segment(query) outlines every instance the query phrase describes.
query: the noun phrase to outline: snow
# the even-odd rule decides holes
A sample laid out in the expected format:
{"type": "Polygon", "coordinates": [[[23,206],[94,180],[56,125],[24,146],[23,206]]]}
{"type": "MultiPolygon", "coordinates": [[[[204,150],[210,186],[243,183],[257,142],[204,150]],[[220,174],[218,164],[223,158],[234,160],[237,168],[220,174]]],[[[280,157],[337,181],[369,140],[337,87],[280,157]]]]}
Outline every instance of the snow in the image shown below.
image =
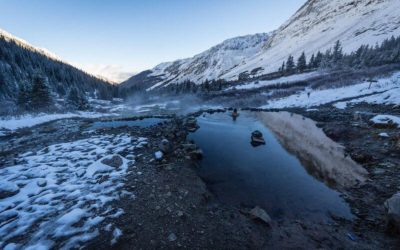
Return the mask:
{"type": "Polygon", "coordinates": [[[219,44],[205,51],[190,58],[177,60],[172,62],[161,63],[152,69],[152,74],[149,75],[162,77],[162,80],[146,90],[149,91],[162,86],[167,86],[170,82],[170,80],[180,83],[189,80],[198,83],[203,83],[206,79],[210,80],[219,78],[231,69],[242,63],[245,59],[253,56],[261,50],[263,45],[268,41],[270,34],[264,33],[258,34],[237,37],[226,40],[219,44]]]}
{"type": "Polygon", "coordinates": [[[226,90],[233,90],[231,89],[241,90],[254,89],[263,87],[276,84],[287,84],[300,81],[305,81],[311,78],[312,78],[323,75],[323,73],[316,71],[312,72],[282,77],[275,79],[271,80],[259,81],[255,81],[240,85],[239,85],[232,87],[227,88],[226,90]]]}
{"type": "Polygon", "coordinates": [[[396,0],[379,0],[365,1],[343,0],[318,0],[314,1],[309,1],[286,22],[269,38],[268,42],[259,53],[252,57],[246,58],[242,64],[227,72],[222,78],[227,79],[236,79],[241,72],[249,71],[255,68],[262,67],[263,71],[258,72],[261,74],[276,71],[282,64],[282,62],[287,60],[288,55],[292,55],[297,59],[304,50],[308,60],[313,53],[320,51],[323,52],[332,47],[337,40],[340,40],[343,46],[344,52],[348,53],[356,50],[360,45],[367,44],[374,46],[377,42],[381,42],[386,38],[400,35],[400,15],[397,13],[400,8],[400,1],[396,0]]]}
{"type": "Polygon", "coordinates": [[[18,186],[11,182],[7,181],[3,181],[1,182],[0,183],[0,193],[6,192],[9,193],[13,193],[18,192],[19,189],[18,186]]]}
{"type": "Polygon", "coordinates": [[[157,160],[161,160],[163,156],[163,153],[161,151],[157,151],[156,153],[155,151],[155,157],[157,160]]]}
{"type": "Polygon", "coordinates": [[[368,44],[373,46],[387,38],[400,35],[400,16],[398,12],[400,8],[400,0],[377,0],[365,1],[343,0],[317,0],[309,1],[278,29],[266,34],[258,34],[232,38],[217,45],[208,50],[189,58],[160,64],[152,69],[151,77],[157,76],[163,79],[146,90],[150,90],[173,83],[179,83],[188,80],[199,83],[209,80],[221,79],[230,80],[237,80],[240,73],[249,72],[255,69],[260,69],[256,75],[277,71],[290,54],[297,59],[304,50],[308,59],[314,53],[332,48],[336,41],[340,40],[346,53],[355,51],[359,46],[368,44]]]}
{"type": "Polygon", "coordinates": [[[118,238],[122,236],[122,232],[119,228],[115,228],[113,232],[113,239],[111,241],[111,245],[114,245],[118,240],[118,238]]]}
{"type": "Polygon", "coordinates": [[[378,124],[391,124],[389,123],[396,124],[399,128],[400,126],[400,117],[392,115],[388,115],[384,114],[386,115],[380,115],[374,116],[371,120],[373,123],[378,124]]]}
{"type": "Polygon", "coordinates": [[[333,104],[334,107],[338,109],[346,109],[347,107],[347,103],[345,102],[340,102],[333,104]]]}
{"type": "Polygon", "coordinates": [[[14,130],[25,127],[31,127],[40,124],[55,120],[61,119],[72,118],[97,118],[105,116],[114,116],[118,114],[113,113],[103,114],[105,113],[89,112],[77,112],[75,113],[51,114],[41,113],[36,115],[30,114],[25,115],[21,116],[9,117],[4,117],[0,118],[0,129],[14,130]]]}
{"type": "Polygon", "coordinates": [[[361,82],[361,83],[339,88],[316,90],[310,90],[308,89],[295,94],[280,99],[272,100],[267,104],[261,107],[266,108],[276,108],[299,107],[303,107],[307,108],[319,106],[327,103],[334,102],[333,106],[340,109],[346,108],[349,103],[368,101],[375,103],[388,104],[400,104],[399,83],[400,71],[390,76],[380,79],[370,87],[370,83],[367,81],[361,82]],[[353,98],[353,100],[342,102],[339,101],[346,98],[353,98]],[[358,97],[364,95],[371,95],[363,98],[358,97]],[[311,96],[307,96],[309,92],[311,96]],[[390,96],[390,98],[386,97],[390,96]]]}
{"type": "Polygon", "coordinates": [[[380,133],[379,136],[381,137],[385,137],[386,138],[390,136],[386,133],[380,133]]]}
{"type": "MultiPolygon", "coordinates": [[[[51,145],[35,153],[27,152],[16,157],[18,164],[13,166],[4,167],[0,169],[1,182],[0,180],[0,189],[16,191],[0,200],[0,249],[6,248],[11,249],[15,247],[19,249],[45,249],[58,248],[63,249],[80,248],[88,241],[99,235],[102,222],[108,219],[116,218],[124,213],[123,209],[111,207],[110,203],[123,197],[135,197],[132,193],[121,189],[124,185],[124,176],[128,173],[128,168],[134,164],[134,160],[128,160],[117,153],[126,149],[133,150],[137,144],[146,143],[146,138],[132,138],[127,134],[113,135],[101,135],[66,143],[51,145]],[[118,167],[112,167],[101,163],[102,160],[115,156],[121,157],[122,165],[118,167]],[[16,237],[26,239],[17,246],[13,241],[16,237]]],[[[117,240],[123,232],[114,229],[113,239],[117,240]]]]}

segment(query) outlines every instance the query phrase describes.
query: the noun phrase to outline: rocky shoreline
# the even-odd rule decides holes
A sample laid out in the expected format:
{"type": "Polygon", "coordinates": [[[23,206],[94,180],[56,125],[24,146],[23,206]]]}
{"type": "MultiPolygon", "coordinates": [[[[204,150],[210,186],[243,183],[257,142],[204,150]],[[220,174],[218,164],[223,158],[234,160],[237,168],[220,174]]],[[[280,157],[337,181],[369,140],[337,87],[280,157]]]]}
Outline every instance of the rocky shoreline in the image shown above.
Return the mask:
{"type": "MultiPolygon", "coordinates": [[[[280,249],[285,248],[308,249],[322,248],[327,249],[396,249],[399,245],[398,237],[388,234],[385,201],[398,191],[400,172],[400,150],[397,145],[400,134],[397,128],[389,127],[377,127],[368,120],[376,113],[392,113],[398,115],[399,111],[383,106],[360,105],[344,110],[338,110],[328,105],[319,107],[317,111],[298,109],[287,110],[315,120],[328,136],[346,147],[347,154],[368,170],[369,178],[365,183],[345,190],[344,197],[351,206],[355,219],[351,221],[333,216],[334,223],[313,223],[306,221],[289,221],[284,219],[277,221],[266,221],[262,210],[251,211],[241,208],[222,205],[207,188],[196,172],[197,162],[201,156],[201,151],[191,142],[187,141],[187,134],[193,127],[193,121],[187,117],[171,116],[159,125],[147,127],[130,127],[104,128],[88,133],[87,129],[96,119],[73,119],[56,121],[26,129],[22,129],[3,139],[1,167],[17,164],[15,156],[28,151],[34,151],[59,142],[73,141],[99,134],[104,135],[115,135],[126,132],[132,137],[147,137],[147,143],[142,147],[135,149],[134,164],[130,168],[125,180],[123,189],[134,194],[134,196],[125,196],[111,204],[123,210],[123,215],[115,218],[107,218],[101,225],[100,235],[85,246],[90,249],[174,249],[178,248],[189,249],[260,249],[267,248],[280,249]],[[117,235],[118,241],[112,243],[116,233],[107,231],[106,225],[111,221],[120,229],[121,235],[117,235]],[[389,133],[389,138],[378,136],[382,133],[389,133]],[[161,156],[154,155],[158,151],[162,152],[161,156]]],[[[226,112],[226,109],[200,111],[190,115],[196,117],[205,112],[226,112]]],[[[131,153],[128,149],[119,153],[122,157],[129,158],[131,153]]],[[[260,111],[257,109],[248,109],[252,111],[260,111]]]]}

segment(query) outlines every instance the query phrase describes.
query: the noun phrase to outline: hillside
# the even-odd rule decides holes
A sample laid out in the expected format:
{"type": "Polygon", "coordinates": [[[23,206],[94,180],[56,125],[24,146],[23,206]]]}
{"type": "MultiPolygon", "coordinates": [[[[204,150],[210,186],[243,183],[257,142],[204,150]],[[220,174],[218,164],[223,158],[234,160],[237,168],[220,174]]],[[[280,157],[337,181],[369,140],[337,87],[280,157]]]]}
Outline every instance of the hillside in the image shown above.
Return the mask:
{"type": "Polygon", "coordinates": [[[47,78],[48,85],[54,96],[58,98],[64,98],[71,88],[74,87],[82,94],[90,94],[99,98],[108,99],[117,94],[117,89],[108,82],[95,77],[62,61],[55,56],[45,50],[36,48],[24,41],[15,37],[4,31],[0,30],[0,101],[8,103],[6,108],[12,108],[12,104],[16,99],[21,88],[30,88],[32,85],[32,80],[35,75],[40,75],[47,78]]]}
{"type": "MultiPolygon", "coordinates": [[[[309,0],[286,22],[277,30],[267,34],[261,34],[230,39],[206,51],[191,58],[167,63],[163,63],[147,72],[147,76],[152,78],[152,87],[148,87],[150,85],[148,80],[146,86],[148,90],[174,83],[181,83],[187,80],[200,84],[206,80],[224,79],[229,80],[237,80],[240,74],[247,74],[255,76],[277,71],[290,54],[297,58],[304,51],[308,58],[314,53],[331,48],[337,40],[341,41],[345,53],[352,52],[362,45],[373,45],[393,36],[400,36],[400,16],[397,12],[400,8],[400,1],[394,0],[309,0]]],[[[121,85],[125,86],[132,84],[131,79],[121,85]]],[[[144,81],[135,81],[135,85],[140,85],[144,81]]]]}
{"type": "Polygon", "coordinates": [[[170,83],[183,82],[187,80],[195,82],[203,82],[209,79],[218,79],[234,68],[243,63],[246,59],[251,57],[258,53],[271,35],[264,33],[245,36],[229,39],[193,57],[172,62],[162,63],[158,65],[153,69],[149,71],[145,71],[127,80],[119,85],[123,88],[131,88],[138,85],[144,85],[148,88],[152,89],[161,86],[166,86],[170,83]]]}

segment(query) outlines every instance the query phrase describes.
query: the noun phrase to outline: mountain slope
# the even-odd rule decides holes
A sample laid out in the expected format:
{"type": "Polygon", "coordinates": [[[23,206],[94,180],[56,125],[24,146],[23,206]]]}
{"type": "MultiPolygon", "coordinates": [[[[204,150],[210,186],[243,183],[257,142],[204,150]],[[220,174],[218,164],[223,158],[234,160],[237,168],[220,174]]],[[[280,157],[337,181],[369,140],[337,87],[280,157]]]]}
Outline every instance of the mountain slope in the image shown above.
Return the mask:
{"type": "MultiPolygon", "coordinates": [[[[200,83],[208,80],[221,78],[225,74],[234,68],[243,63],[244,60],[251,57],[260,51],[262,47],[271,35],[263,33],[259,34],[245,36],[229,39],[194,57],[160,64],[150,71],[145,71],[147,75],[151,80],[142,78],[144,71],[140,76],[141,80],[146,81],[145,85],[152,89],[161,86],[165,86],[171,83],[182,82],[188,80],[200,83]]],[[[120,85],[123,88],[130,88],[142,84],[142,82],[138,80],[138,76],[134,76],[120,85]]]]}
{"type": "Polygon", "coordinates": [[[24,87],[30,87],[32,84],[32,79],[34,75],[38,74],[46,77],[50,88],[54,95],[63,98],[68,92],[71,87],[75,87],[83,94],[89,93],[97,95],[102,98],[110,98],[117,93],[117,88],[109,83],[105,81],[95,77],[64,62],[46,50],[37,48],[20,39],[15,37],[4,31],[0,30],[0,101],[15,101],[20,89],[24,87]]]}
{"type": "MultiPolygon", "coordinates": [[[[399,13],[400,5],[400,0],[309,0],[286,22],[277,30],[268,34],[262,34],[231,39],[204,52],[191,58],[157,65],[148,75],[152,77],[159,76],[151,81],[153,85],[149,90],[172,83],[180,83],[186,80],[190,80],[199,83],[209,80],[219,79],[232,80],[238,79],[239,75],[244,72],[255,75],[259,75],[276,71],[291,53],[296,58],[304,51],[308,58],[314,53],[331,48],[337,40],[341,41],[345,52],[353,51],[363,44],[374,45],[392,36],[400,36],[400,17],[399,13]],[[237,44],[230,49],[230,43],[237,44]]],[[[134,84],[140,84],[139,80],[134,84]]]]}
{"type": "Polygon", "coordinates": [[[350,52],[356,50],[360,45],[365,44],[374,45],[393,35],[400,36],[400,17],[399,13],[400,5],[400,1],[396,0],[309,0],[299,11],[276,31],[264,46],[262,51],[255,58],[250,58],[241,66],[224,75],[224,78],[231,79],[236,77],[241,72],[257,67],[264,67],[262,72],[266,73],[277,70],[290,53],[297,58],[303,50],[308,55],[331,48],[337,39],[341,41],[345,52],[350,52]]]}

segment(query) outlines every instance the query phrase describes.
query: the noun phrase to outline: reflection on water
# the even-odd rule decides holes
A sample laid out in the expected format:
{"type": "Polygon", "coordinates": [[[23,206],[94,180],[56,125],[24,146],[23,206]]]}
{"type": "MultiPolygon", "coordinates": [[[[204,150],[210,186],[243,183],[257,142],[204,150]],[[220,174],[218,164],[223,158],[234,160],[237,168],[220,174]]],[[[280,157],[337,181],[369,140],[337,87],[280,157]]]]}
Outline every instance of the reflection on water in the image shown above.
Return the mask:
{"type": "MultiPolygon", "coordinates": [[[[300,139],[294,138],[293,149],[281,146],[289,143],[290,133],[299,138],[298,131],[288,132],[293,129],[280,122],[278,118],[272,119],[273,114],[266,113],[257,115],[252,113],[242,112],[235,122],[228,113],[208,114],[198,118],[199,130],[189,136],[204,150],[204,156],[199,169],[199,174],[206,182],[211,191],[223,202],[234,205],[255,206],[262,206],[273,218],[303,218],[319,220],[329,220],[328,212],[347,218],[352,218],[349,207],[340,196],[340,193],[332,189],[318,179],[326,180],[322,177],[329,176],[329,183],[335,183],[348,185],[362,179],[362,170],[353,177],[345,178],[339,173],[344,166],[322,165],[325,155],[329,156],[337,165],[348,164],[347,160],[334,159],[335,154],[323,152],[314,160],[314,154],[319,155],[315,151],[308,149],[298,149],[295,145],[299,144],[300,139]],[[267,145],[254,148],[250,143],[250,135],[256,129],[263,133],[267,145]],[[297,157],[296,151],[302,152],[299,156],[307,155],[306,159],[313,163],[313,171],[308,170],[309,163],[297,157]],[[282,129],[279,133],[286,134],[281,136],[272,127],[277,127],[281,123],[282,129]],[[271,130],[265,126],[271,120],[271,130]],[[339,180],[331,181],[335,178],[339,180]]],[[[337,144],[327,148],[321,147],[321,150],[334,151],[338,149],[337,144]]],[[[309,126],[302,127],[301,122],[310,122],[301,118],[296,124],[309,131],[309,126]]],[[[302,138],[303,142],[307,140],[309,144],[313,145],[313,140],[320,137],[302,138]]],[[[347,171],[348,175],[354,175],[353,171],[347,171]]],[[[303,134],[307,135],[308,131],[303,134]]]]}
{"type": "Polygon", "coordinates": [[[367,171],[356,163],[349,157],[345,156],[344,148],[326,136],[322,130],[316,126],[314,121],[299,115],[286,112],[260,112],[257,115],[261,123],[268,127],[283,146],[287,150],[296,156],[300,160],[302,164],[310,174],[323,181],[330,186],[339,189],[357,184],[364,181],[367,174],[367,171]]]}

